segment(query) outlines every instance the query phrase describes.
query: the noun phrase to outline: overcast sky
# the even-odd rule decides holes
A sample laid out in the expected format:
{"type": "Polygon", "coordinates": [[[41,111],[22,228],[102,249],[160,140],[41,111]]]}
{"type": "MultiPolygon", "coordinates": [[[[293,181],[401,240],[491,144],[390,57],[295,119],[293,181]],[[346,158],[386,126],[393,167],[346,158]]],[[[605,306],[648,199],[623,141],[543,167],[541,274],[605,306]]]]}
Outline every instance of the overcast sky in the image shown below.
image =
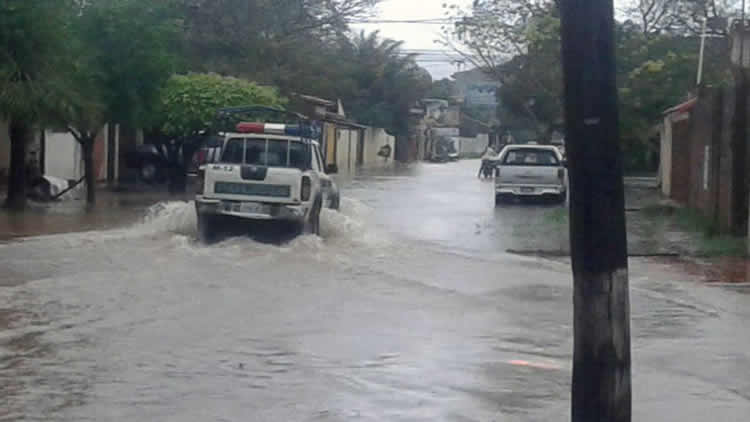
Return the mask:
{"type": "MultiPolygon", "coordinates": [[[[471,5],[471,0],[383,0],[379,6],[377,15],[371,19],[376,20],[413,20],[436,19],[444,18],[443,3],[455,4],[465,7],[471,5]]],[[[379,23],[375,24],[354,24],[355,29],[364,29],[369,32],[375,30],[380,30],[381,36],[405,41],[404,50],[445,49],[433,42],[440,37],[441,25],[427,24],[379,23]]],[[[423,56],[420,65],[430,71],[434,79],[438,79],[446,77],[457,71],[456,65],[448,63],[451,60],[438,52],[431,52],[423,56]]]]}

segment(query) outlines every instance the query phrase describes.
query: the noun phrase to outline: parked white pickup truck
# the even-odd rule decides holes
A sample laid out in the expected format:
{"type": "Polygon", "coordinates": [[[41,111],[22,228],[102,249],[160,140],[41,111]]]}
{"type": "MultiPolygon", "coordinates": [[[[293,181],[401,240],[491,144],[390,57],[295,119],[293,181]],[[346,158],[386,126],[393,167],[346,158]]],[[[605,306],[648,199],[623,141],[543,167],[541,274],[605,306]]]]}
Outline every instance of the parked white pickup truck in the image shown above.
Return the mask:
{"type": "MultiPolygon", "coordinates": [[[[199,188],[195,202],[198,219],[198,234],[202,241],[210,242],[215,236],[218,224],[234,219],[292,223],[309,234],[320,234],[320,214],[323,207],[338,209],[340,201],[337,186],[326,171],[318,142],[301,136],[301,128],[294,125],[254,123],[240,123],[233,133],[219,133],[218,143],[218,156],[215,162],[201,165],[199,171],[199,188]]],[[[331,167],[328,172],[336,172],[331,167]]]]}
{"type": "Polygon", "coordinates": [[[556,147],[547,145],[509,145],[504,148],[500,154],[496,171],[495,185],[495,195],[496,205],[503,203],[505,199],[513,197],[547,197],[564,202],[567,196],[567,182],[566,165],[560,152],[556,147]]]}

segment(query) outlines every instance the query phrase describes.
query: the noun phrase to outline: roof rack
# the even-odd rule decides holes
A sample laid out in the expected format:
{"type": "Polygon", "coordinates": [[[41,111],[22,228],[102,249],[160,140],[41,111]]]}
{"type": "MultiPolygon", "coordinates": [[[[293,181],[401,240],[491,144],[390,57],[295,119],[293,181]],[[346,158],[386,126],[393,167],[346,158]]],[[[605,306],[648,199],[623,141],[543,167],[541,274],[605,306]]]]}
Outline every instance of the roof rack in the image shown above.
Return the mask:
{"type": "Polygon", "coordinates": [[[218,109],[210,132],[216,133],[223,132],[235,132],[246,131],[251,124],[257,130],[262,126],[288,125],[289,129],[295,127],[294,131],[290,131],[289,135],[302,137],[302,139],[319,140],[323,133],[317,122],[302,114],[273,107],[253,105],[218,109]]]}

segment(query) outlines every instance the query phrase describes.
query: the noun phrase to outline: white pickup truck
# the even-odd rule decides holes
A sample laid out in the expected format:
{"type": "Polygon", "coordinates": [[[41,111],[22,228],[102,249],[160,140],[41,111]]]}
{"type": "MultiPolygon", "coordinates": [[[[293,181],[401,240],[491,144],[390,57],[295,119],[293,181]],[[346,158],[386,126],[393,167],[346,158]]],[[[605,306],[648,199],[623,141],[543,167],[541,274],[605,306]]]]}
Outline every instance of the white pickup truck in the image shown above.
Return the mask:
{"type": "Polygon", "coordinates": [[[495,197],[496,205],[503,203],[505,199],[513,197],[546,197],[565,202],[567,195],[567,179],[566,164],[560,152],[556,147],[548,145],[526,145],[521,144],[506,146],[500,154],[497,162],[495,180],[495,197]]]}
{"type": "MultiPolygon", "coordinates": [[[[292,125],[256,123],[239,123],[236,132],[220,134],[213,150],[217,156],[211,163],[201,165],[199,171],[199,187],[195,202],[198,219],[198,232],[200,240],[209,242],[215,237],[218,225],[229,220],[244,220],[293,223],[298,228],[308,233],[320,234],[320,214],[323,207],[338,209],[340,201],[337,186],[326,171],[318,142],[299,136],[300,128],[292,125]]],[[[328,173],[336,172],[334,168],[329,168],[328,173]]]]}

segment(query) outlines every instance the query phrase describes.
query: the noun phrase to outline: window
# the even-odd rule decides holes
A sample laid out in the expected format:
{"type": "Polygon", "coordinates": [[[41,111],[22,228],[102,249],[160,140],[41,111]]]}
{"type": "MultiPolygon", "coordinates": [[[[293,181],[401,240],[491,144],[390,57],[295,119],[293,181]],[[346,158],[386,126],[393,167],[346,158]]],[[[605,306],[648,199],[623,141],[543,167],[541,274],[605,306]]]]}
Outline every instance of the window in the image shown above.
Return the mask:
{"type": "Polygon", "coordinates": [[[553,151],[549,150],[527,148],[529,149],[515,149],[508,151],[503,161],[503,165],[518,166],[559,166],[560,164],[559,159],[553,151]]]}
{"type": "Polygon", "coordinates": [[[265,166],[266,160],[266,139],[258,138],[250,138],[246,140],[245,159],[245,164],[265,166]]]}
{"type": "Polygon", "coordinates": [[[296,168],[304,170],[309,168],[311,164],[311,158],[309,154],[309,150],[305,144],[300,142],[296,142],[292,141],[289,148],[290,162],[289,167],[296,168]]]}
{"type": "Polygon", "coordinates": [[[303,170],[310,167],[310,151],[304,143],[298,141],[281,139],[249,138],[245,139],[235,138],[227,142],[222,158],[222,162],[230,164],[242,164],[272,167],[284,167],[297,168],[303,170]]]}
{"type": "Polygon", "coordinates": [[[318,167],[317,171],[324,171],[325,168],[323,162],[319,148],[316,146],[313,147],[314,151],[315,161],[316,162],[318,167]]]}
{"type": "Polygon", "coordinates": [[[228,141],[225,146],[221,161],[225,163],[234,164],[242,164],[243,160],[244,140],[240,138],[233,138],[228,141]]]}

